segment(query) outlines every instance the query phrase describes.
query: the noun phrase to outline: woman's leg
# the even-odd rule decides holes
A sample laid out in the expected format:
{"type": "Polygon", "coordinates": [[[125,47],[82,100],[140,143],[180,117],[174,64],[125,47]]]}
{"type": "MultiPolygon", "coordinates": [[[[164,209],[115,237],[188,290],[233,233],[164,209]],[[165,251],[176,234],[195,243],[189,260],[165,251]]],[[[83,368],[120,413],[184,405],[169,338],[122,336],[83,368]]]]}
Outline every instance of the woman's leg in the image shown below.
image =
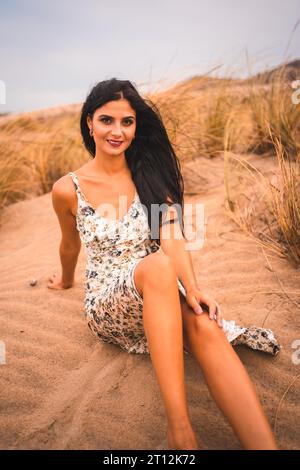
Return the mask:
{"type": "Polygon", "coordinates": [[[175,271],[171,259],[159,251],[144,258],[137,266],[134,273],[134,279],[137,289],[143,297],[143,324],[148,343],[150,355],[158,381],[166,413],[168,428],[168,444],[170,449],[199,449],[199,443],[192,428],[188,411],[184,379],[183,327],[180,302],[175,271]]]}
{"type": "Polygon", "coordinates": [[[223,330],[217,324],[215,320],[211,320],[206,312],[198,317],[188,305],[184,297],[180,294],[182,312],[185,346],[198,362],[202,370],[210,392],[219,408],[227,418],[244,449],[273,450],[278,450],[273,433],[259,401],[256,391],[245,368],[231,345],[228,341],[223,330]]]}

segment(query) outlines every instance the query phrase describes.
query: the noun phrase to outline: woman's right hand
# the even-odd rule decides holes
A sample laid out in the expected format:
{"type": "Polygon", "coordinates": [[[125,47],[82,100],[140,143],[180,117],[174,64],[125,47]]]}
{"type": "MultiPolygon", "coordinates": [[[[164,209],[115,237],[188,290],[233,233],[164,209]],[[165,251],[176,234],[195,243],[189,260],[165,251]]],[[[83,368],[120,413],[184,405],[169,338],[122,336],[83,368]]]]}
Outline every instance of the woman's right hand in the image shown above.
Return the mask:
{"type": "Polygon", "coordinates": [[[68,284],[64,284],[63,285],[61,276],[58,276],[57,273],[53,273],[50,277],[49,279],[49,283],[47,285],[48,288],[56,290],[62,290],[70,288],[73,286],[73,283],[68,284]]]}

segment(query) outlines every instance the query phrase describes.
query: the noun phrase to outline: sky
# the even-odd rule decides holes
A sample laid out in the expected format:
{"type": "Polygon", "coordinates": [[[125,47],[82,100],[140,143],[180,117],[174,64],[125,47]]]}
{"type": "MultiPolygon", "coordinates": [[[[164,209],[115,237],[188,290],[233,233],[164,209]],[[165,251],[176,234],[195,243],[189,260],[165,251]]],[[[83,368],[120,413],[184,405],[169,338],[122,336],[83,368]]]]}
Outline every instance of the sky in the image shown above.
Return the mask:
{"type": "Polygon", "coordinates": [[[300,0],[112,0],[22,0],[0,0],[0,113],[13,112],[23,112],[84,101],[92,86],[98,82],[112,77],[131,80],[141,93],[159,91],[189,77],[206,73],[216,76],[233,76],[240,77],[276,66],[286,60],[300,59],[300,23],[292,35],[293,29],[300,18],[300,0]]]}

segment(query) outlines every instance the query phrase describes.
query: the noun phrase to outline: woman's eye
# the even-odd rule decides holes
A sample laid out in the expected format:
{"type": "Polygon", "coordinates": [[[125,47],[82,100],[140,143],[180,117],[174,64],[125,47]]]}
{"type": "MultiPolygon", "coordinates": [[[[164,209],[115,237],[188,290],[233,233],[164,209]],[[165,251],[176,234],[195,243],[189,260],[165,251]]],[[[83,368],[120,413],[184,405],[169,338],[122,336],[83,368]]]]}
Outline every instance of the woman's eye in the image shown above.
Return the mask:
{"type": "MultiPolygon", "coordinates": [[[[106,117],[105,117],[101,118],[102,123],[103,122],[107,122],[112,120],[111,119],[106,117]]],[[[133,121],[131,120],[126,120],[123,122],[127,125],[129,125],[133,123],[133,121]]]]}

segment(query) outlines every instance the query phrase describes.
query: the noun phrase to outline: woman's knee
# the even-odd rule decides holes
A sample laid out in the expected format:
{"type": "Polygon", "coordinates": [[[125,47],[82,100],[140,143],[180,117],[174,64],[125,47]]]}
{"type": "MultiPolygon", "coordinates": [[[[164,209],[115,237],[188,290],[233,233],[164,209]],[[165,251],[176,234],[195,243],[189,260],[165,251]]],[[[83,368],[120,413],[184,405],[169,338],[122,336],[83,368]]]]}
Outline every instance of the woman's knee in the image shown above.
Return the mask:
{"type": "Polygon", "coordinates": [[[191,314],[188,322],[186,322],[186,328],[188,336],[194,336],[198,338],[200,337],[204,340],[213,341],[225,335],[223,331],[214,319],[210,319],[209,315],[206,312],[199,315],[193,313],[191,314]]]}
{"type": "Polygon", "coordinates": [[[155,253],[148,256],[148,262],[144,264],[144,271],[143,276],[145,281],[152,284],[157,284],[163,286],[170,283],[176,278],[176,274],[174,264],[171,258],[160,250],[155,253]]]}

